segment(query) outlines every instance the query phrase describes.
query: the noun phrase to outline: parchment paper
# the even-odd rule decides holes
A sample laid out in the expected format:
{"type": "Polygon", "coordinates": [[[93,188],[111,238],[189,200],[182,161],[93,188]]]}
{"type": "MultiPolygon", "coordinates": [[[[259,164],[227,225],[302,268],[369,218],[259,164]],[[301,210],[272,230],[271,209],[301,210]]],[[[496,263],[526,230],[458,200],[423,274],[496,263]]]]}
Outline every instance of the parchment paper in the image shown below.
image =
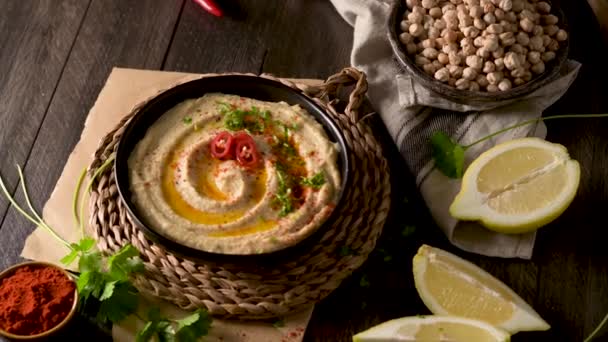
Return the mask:
{"type": "MultiPolygon", "coordinates": [[[[79,177],[83,169],[88,166],[99,143],[103,136],[117,125],[120,120],[131,111],[134,106],[175,84],[202,77],[203,75],[183,73],[114,68],[108,78],[86,120],[80,140],[74,148],[52,193],[43,210],[43,219],[69,242],[77,242],[80,236],[72,215],[72,197],[79,177]]],[[[205,341],[301,341],[313,310],[311,309],[283,318],[284,327],[277,328],[270,323],[214,320],[209,336],[205,337],[205,341]]],[[[56,263],[67,253],[67,249],[49,238],[48,233],[38,227],[26,240],[21,256],[27,259],[46,261],[56,263]]],[[[136,333],[144,324],[132,315],[119,325],[115,325],[112,332],[114,341],[133,341],[136,333]]],[[[178,318],[188,313],[171,304],[157,301],[164,313],[178,318]]],[[[145,307],[155,301],[146,297],[142,302],[141,312],[145,314],[145,307]]],[[[318,80],[297,80],[311,84],[322,82],[318,80]]]]}

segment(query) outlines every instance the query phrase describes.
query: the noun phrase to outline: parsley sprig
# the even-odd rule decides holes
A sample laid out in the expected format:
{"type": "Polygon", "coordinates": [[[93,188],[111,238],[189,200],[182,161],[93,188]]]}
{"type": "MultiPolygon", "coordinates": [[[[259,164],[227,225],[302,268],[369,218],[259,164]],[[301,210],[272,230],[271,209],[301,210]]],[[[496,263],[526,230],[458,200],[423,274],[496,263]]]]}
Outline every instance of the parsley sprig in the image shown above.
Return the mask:
{"type": "Polygon", "coordinates": [[[224,125],[227,129],[232,131],[245,130],[251,133],[263,133],[270,119],[270,111],[260,111],[258,107],[253,106],[250,110],[246,110],[240,109],[223,102],[219,102],[218,107],[221,114],[224,115],[224,125]]]}
{"type": "MultiPolygon", "coordinates": [[[[13,207],[27,219],[46,231],[69,250],[68,254],[61,259],[62,264],[69,265],[78,260],[78,269],[80,273],[74,276],[80,301],[80,310],[89,311],[96,307],[96,319],[103,324],[107,322],[118,323],[131,314],[135,314],[139,304],[139,293],[129,280],[133,275],[144,270],[144,266],[137,249],[128,243],[117,252],[107,256],[94,249],[95,240],[84,235],[84,226],[82,210],[78,211],[78,200],[86,169],[78,180],[72,207],[76,226],[81,228],[82,239],[76,243],[69,243],[43,220],[31,203],[22,169],[18,166],[19,179],[25,200],[29,209],[29,213],[15,201],[14,197],[9,193],[1,176],[0,179],[0,188],[13,207]]],[[[173,320],[157,315],[149,319],[144,328],[137,336],[137,341],[143,342],[151,340],[155,336],[161,341],[169,341],[194,342],[208,333],[211,320],[206,311],[199,310],[181,320],[173,320]]],[[[114,154],[94,172],[87,189],[91,189],[93,180],[106,168],[113,162],[114,154]]]]}
{"type": "Polygon", "coordinates": [[[274,202],[280,207],[279,214],[280,217],[283,217],[294,211],[294,201],[293,201],[291,185],[292,181],[291,178],[282,166],[281,164],[276,164],[276,172],[278,183],[278,187],[277,191],[275,195],[274,202]]]}
{"type": "Polygon", "coordinates": [[[467,145],[463,145],[459,144],[443,132],[438,131],[433,134],[430,140],[432,151],[432,156],[435,162],[435,166],[445,175],[451,178],[461,178],[464,172],[464,154],[466,150],[473,146],[510,130],[525,126],[531,124],[554,119],[577,118],[593,118],[608,117],[608,114],[582,114],[580,115],[575,114],[571,115],[559,115],[543,117],[535,119],[528,120],[520,123],[500,130],[477,140],[467,145]]]}
{"type": "Polygon", "coordinates": [[[310,187],[316,190],[320,189],[325,183],[326,182],[324,174],[320,171],[311,177],[307,178],[303,178],[300,180],[300,184],[310,187]]]}

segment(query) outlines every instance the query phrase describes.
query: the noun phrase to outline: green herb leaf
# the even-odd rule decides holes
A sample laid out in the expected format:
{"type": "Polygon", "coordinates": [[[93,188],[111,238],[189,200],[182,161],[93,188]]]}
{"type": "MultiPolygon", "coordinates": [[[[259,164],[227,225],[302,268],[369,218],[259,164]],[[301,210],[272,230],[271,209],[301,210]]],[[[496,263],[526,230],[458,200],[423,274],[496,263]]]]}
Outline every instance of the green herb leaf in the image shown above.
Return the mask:
{"type": "Polygon", "coordinates": [[[117,280],[113,280],[115,281],[106,282],[102,293],[99,299],[101,301],[103,301],[109,298],[113,295],[114,290],[118,281],[117,280]]]}
{"type": "Polygon", "coordinates": [[[272,323],[273,327],[278,328],[284,327],[285,325],[285,323],[283,319],[279,319],[272,323]]]}
{"type": "Polygon", "coordinates": [[[323,173],[322,172],[318,172],[313,176],[309,178],[303,178],[300,180],[300,184],[310,187],[316,190],[320,189],[325,183],[326,181],[323,173]]]}
{"type": "Polygon", "coordinates": [[[464,154],[465,148],[452,140],[449,136],[442,132],[435,132],[431,138],[432,154],[436,167],[445,175],[451,178],[461,178],[463,174],[464,164],[464,154]]]}
{"type": "Polygon", "coordinates": [[[197,341],[201,337],[207,335],[211,324],[211,320],[206,310],[199,309],[191,315],[184,318],[180,320],[176,321],[177,325],[176,333],[175,334],[177,341],[197,341]]]}
{"type": "Polygon", "coordinates": [[[191,124],[193,120],[192,117],[184,117],[182,120],[184,124],[191,124]]]}
{"type": "Polygon", "coordinates": [[[81,254],[79,261],[79,272],[84,273],[92,271],[101,272],[102,268],[102,255],[98,252],[94,252],[90,253],[85,253],[81,254]]]}
{"type": "Polygon", "coordinates": [[[287,173],[286,173],[281,165],[277,164],[276,167],[276,171],[278,183],[278,187],[277,191],[275,195],[274,202],[279,205],[280,209],[279,212],[279,216],[283,217],[294,211],[293,200],[291,194],[291,183],[287,173]]]}
{"type": "Polygon", "coordinates": [[[146,342],[150,341],[155,334],[157,334],[158,330],[158,322],[152,321],[148,321],[144,327],[144,328],[139,331],[136,336],[136,342],[146,342]]]}
{"type": "Polygon", "coordinates": [[[102,322],[110,321],[114,323],[121,321],[137,309],[139,298],[137,291],[129,282],[117,282],[112,290],[112,292],[101,301],[97,317],[102,322]]]}
{"type": "Polygon", "coordinates": [[[163,320],[158,323],[158,330],[157,337],[159,342],[172,342],[176,341],[175,331],[171,323],[167,320],[163,320]]]}
{"type": "Polygon", "coordinates": [[[416,226],[410,225],[406,225],[401,232],[401,236],[404,237],[408,237],[414,234],[416,230],[416,226]]]}
{"type": "Polygon", "coordinates": [[[127,244],[116,253],[108,258],[108,268],[111,278],[119,280],[127,280],[129,275],[129,274],[143,271],[144,269],[143,263],[139,257],[139,251],[135,247],[130,244],[127,244]]]}
{"type": "Polygon", "coordinates": [[[94,239],[90,237],[85,237],[79,241],[78,248],[80,251],[85,252],[89,251],[95,244],[96,243],[95,239],[94,239]]]}
{"type": "Polygon", "coordinates": [[[75,261],[75,260],[78,256],[80,252],[78,250],[74,249],[69,253],[69,254],[63,257],[60,261],[61,263],[65,265],[69,265],[75,261]]]}
{"type": "Polygon", "coordinates": [[[99,298],[105,287],[105,280],[103,274],[99,272],[95,271],[88,271],[86,272],[82,272],[78,278],[77,283],[77,289],[82,302],[85,304],[90,296],[97,298],[99,298]]]}

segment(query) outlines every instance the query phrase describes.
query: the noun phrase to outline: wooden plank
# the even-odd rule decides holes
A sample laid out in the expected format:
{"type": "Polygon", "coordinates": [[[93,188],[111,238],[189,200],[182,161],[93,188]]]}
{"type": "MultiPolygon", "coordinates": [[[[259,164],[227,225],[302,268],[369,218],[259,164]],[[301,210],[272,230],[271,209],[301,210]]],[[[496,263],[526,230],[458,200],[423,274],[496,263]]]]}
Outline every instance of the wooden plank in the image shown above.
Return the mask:
{"type": "MultiPolygon", "coordinates": [[[[92,2],[52,101],[35,143],[25,171],[33,201],[36,207],[41,208],[50,194],[70,152],[80,136],[86,115],[93,104],[113,66],[155,69],[160,68],[182,5],[180,1],[157,1],[153,0],[141,1],[106,0],[92,2]]],[[[12,208],[7,215],[0,236],[0,246],[3,246],[4,257],[0,261],[0,269],[16,262],[25,238],[34,227],[23,219],[12,208]]]]}
{"type": "MultiPolygon", "coordinates": [[[[15,164],[23,165],[28,157],[42,121],[45,115],[81,22],[90,1],[68,0],[60,2],[51,0],[3,1],[0,17],[0,73],[0,153],[0,173],[12,192],[16,186],[17,174],[15,164]]],[[[8,201],[0,195],[0,224],[5,217],[8,201]]]]}
{"type": "Polygon", "coordinates": [[[311,78],[326,78],[331,75],[350,65],[350,56],[353,40],[353,28],[345,22],[329,2],[324,0],[296,1],[282,1],[273,11],[277,13],[270,29],[264,33],[264,41],[268,51],[264,63],[263,72],[270,73],[280,76],[311,78]],[[282,28],[280,32],[276,32],[278,27],[282,28]]]}
{"type": "Polygon", "coordinates": [[[227,16],[218,18],[206,12],[192,1],[186,1],[183,12],[168,53],[164,69],[186,72],[201,73],[246,72],[259,73],[266,49],[264,40],[260,33],[269,29],[271,21],[277,14],[272,12],[273,6],[281,1],[266,1],[262,4],[254,1],[236,1],[227,11],[227,16]]]}

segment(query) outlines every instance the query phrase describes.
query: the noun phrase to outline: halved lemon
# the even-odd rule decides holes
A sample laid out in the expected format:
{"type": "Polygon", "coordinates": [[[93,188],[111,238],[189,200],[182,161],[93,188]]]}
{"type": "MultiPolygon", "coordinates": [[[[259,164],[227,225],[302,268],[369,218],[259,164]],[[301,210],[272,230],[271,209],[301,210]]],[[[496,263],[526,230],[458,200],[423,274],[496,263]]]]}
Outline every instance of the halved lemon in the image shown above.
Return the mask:
{"type": "Polygon", "coordinates": [[[432,313],[436,315],[452,315],[485,321],[492,325],[503,329],[513,334],[519,331],[546,330],[550,327],[525,301],[506,285],[479,267],[446,251],[426,245],[422,245],[413,259],[413,269],[415,284],[420,297],[432,313]]]}
{"type": "Polygon", "coordinates": [[[442,316],[415,316],[413,317],[405,317],[388,321],[353,336],[353,342],[398,342],[402,341],[431,342],[447,341],[454,342],[506,342],[510,341],[510,336],[507,332],[482,321],[460,317],[442,316]]]}
{"type": "Polygon", "coordinates": [[[449,209],[451,215],[457,219],[479,221],[489,229],[504,233],[521,233],[531,231],[549,223],[563,213],[575,196],[579,184],[580,170],[578,162],[570,158],[565,147],[537,138],[522,138],[500,144],[481,154],[468,168],[464,174],[461,189],[449,209]]]}

